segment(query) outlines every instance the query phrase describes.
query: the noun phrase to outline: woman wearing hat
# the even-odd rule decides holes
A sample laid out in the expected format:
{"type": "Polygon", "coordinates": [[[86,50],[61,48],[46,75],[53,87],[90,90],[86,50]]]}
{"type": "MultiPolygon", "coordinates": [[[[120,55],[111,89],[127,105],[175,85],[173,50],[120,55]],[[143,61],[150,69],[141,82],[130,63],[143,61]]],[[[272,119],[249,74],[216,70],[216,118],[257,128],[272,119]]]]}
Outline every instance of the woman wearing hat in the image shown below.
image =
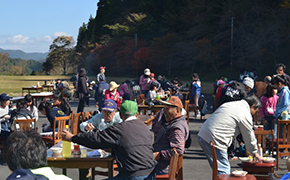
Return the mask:
{"type": "Polygon", "coordinates": [[[109,85],[109,89],[105,91],[105,95],[104,99],[107,100],[105,99],[110,99],[114,100],[117,104],[118,108],[122,102],[122,98],[118,92],[117,93],[117,89],[119,86],[115,81],[111,81],[109,85]]]}

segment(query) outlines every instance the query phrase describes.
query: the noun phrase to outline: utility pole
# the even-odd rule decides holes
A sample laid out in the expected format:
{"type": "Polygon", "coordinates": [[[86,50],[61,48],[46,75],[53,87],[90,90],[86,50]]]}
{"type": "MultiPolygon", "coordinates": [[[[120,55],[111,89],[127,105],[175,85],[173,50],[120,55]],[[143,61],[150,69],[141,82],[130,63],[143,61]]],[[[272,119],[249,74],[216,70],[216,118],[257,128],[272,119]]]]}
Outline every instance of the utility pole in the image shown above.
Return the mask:
{"type": "Polygon", "coordinates": [[[135,41],[136,53],[138,49],[137,42],[137,33],[135,33],[135,41]]]}
{"type": "Polygon", "coordinates": [[[231,59],[230,66],[231,76],[230,76],[232,81],[233,78],[233,25],[234,27],[233,23],[233,19],[235,18],[231,17],[231,59]]]}

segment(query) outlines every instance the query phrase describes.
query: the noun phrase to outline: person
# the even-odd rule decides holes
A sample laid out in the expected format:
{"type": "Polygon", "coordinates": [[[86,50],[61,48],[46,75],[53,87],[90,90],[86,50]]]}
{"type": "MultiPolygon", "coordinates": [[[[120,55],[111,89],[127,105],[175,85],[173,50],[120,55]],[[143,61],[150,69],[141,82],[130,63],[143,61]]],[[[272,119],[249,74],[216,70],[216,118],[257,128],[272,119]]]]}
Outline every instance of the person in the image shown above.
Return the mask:
{"type": "Polygon", "coordinates": [[[104,81],[102,82],[106,82],[105,69],[107,68],[105,66],[101,66],[100,68],[100,72],[101,73],[97,74],[96,81],[97,86],[99,83],[99,82],[104,81]]]}
{"type": "Polygon", "coordinates": [[[224,89],[225,83],[224,81],[220,79],[219,81],[218,79],[217,87],[218,85],[216,92],[216,96],[219,101],[221,96],[222,91],[223,87],[224,89]]]}
{"type": "Polygon", "coordinates": [[[95,149],[104,148],[112,148],[113,152],[115,152],[117,162],[119,170],[119,174],[109,180],[120,180],[118,179],[127,180],[151,180],[155,179],[155,173],[154,169],[157,162],[153,159],[152,142],[152,135],[149,129],[141,120],[137,119],[136,115],[138,111],[138,107],[134,101],[126,100],[121,104],[120,109],[120,116],[123,121],[122,123],[118,123],[111,126],[102,131],[80,133],[75,136],[68,132],[64,130],[62,133],[63,140],[71,141],[78,144],[91,148],[95,149]]]}
{"type": "Polygon", "coordinates": [[[150,81],[150,75],[151,73],[149,68],[147,68],[144,70],[144,74],[141,75],[139,81],[140,86],[141,84],[141,93],[145,95],[146,98],[150,87],[150,85],[149,87],[150,81]]]}
{"type": "Polygon", "coordinates": [[[131,81],[127,79],[127,80],[123,82],[120,86],[118,90],[121,97],[122,95],[122,98],[125,93],[129,93],[130,95],[130,87],[131,81]]]}
{"type": "Polygon", "coordinates": [[[245,77],[242,82],[245,86],[247,94],[248,93],[250,93],[250,92],[254,87],[254,80],[253,79],[249,77],[245,77]]]}
{"type": "Polygon", "coordinates": [[[109,84],[104,81],[101,80],[98,84],[97,88],[95,92],[95,97],[98,102],[99,111],[101,111],[103,105],[105,92],[108,88],[109,90],[109,84]]]}
{"type": "Polygon", "coordinates": [[[120,117],[119,112],[117,112],[117,106],[116,102],[110,99],[106,99],[108,100],[105,100],[103,105],[102,112],[98,114],[97,114],[87,121],[81,123],[80,126],[80,130],[84,132],[91,131],[95,129],[98,129],[99,125],[102,121],[100,120],[104,119],[107,126],[108,127],[112,126],[114,124],[123,122],[122,121],[122,119],[120,117]]]}
{"type": "MultiPolygon", "coordinates": [[[[14,130],[14,121],[17,119],[21,120],[24,119],[32,119],[33,117],[31,113],[27,108],[27,101],[26,103],[25,99],[22,99],[18,101],[16,106],[17,108],[11,112],[10,123],[9,121],[11,129],[13,132],[14,130]]],[[[31,124],[32,127],[34,127],[34,124],[31,124]]]]}
{"type": "Polygon", "coordinates": [[[257,96],[253,94],[248,95],[248,96],[241,100],[229,102],[222,104],[203,124],[198,134],[198,140],[201,147],[205,153],[211,167],[213,166],[211,149],[210,145],[210,141],[214,142],[217,157],[218,169],[218,174],[230,174],[230,166],[228,158],[227,150],[230,145],[237,135],[241,133],[246,146],[249,153],[250,153],[260,161],[262,160],[258,153],[257,142],[253,129],[253,122],[252,117],[258,110],[261,106],[261,102],[257,96]]]}
{"type": "Polygon", "coordinates": [[[33,98],[30,94],[26,94],[24,98],[27,104],[27,109],[31,112],[32,118],[35,118],[36,120],[37,122],[39,117],[38,114],[38,110],[36,106],[34,106],[33,98]]]}
{"type": "Polygon", "coordinates": [[[57,79],[57,83],[56,81],[55,86],[56,89],[60,87],[61,89],[63,86],[63,85],[61,81],[61,79],[57,79]]]}
{"type": "Polygon", "coordinates": [[[290,178],[290,159],[289,157],[286,161],[286,166],[288,171],[289,172],[285,174],[278,180],[289,180],[290,178]]]}
{"type": "Polygon", "coordinates": [[[10,98],[6,93],[2,93],[0,96],[0,104],[1,102],[0,109],[0,113],[1,129],[0,128],[1,133],[0,136],[3,137],[8,137],[10,134],[10,128],[9,124],[10,114],[9,110],[10,98]]]}
{"type": "Polygon", "coordinates": [[[191,104],[195,104],[198,105],[198,100],[200,96],[201,92],[201,82],[199,78],[199,75],[197,73],[193,73],[192,75],[192,79],[193,81],[191,87],[191,91],[190,102],[191,104]],[[197,97],[196,102],[193,101],[195,101],[196,93],[198,98],[197,97]]]}
{"type": "MultiPolygon", "coordinates": [[[[53,129],[54,125],[54,121],[55,117],[62,117],[67,115],[59,108],[55,106],[51,106],[53,105],[50,103],[43,103],[43,102],[39,104],[38,109],[42,114],[46,116],[50,124],[49,125],[45,124],[41,125],[43,126],[43,132],[51,132],[53,129]]],[[[58,126],[58,124],[56,124],[56,129],[58,126]]]]}
{"type": "Polygon", "coordinates": [[[189,136],[189,129],[188,125],[186,121],[186,117],[181,114],[183,106],[181,100],[175,96],[171,96],[168,101],[161,101],[165,106],[164,111],[164,115],[166,122],[163,126],[158,132],[155,141],[153,145],[154,153],[154,159],[158,161],[156,168],[156,174],[168,174],[171,152],[172,148],[175,148],[180,156],[184,153],[184,148],[185,142],[189,136]]]}
{"type": "Polygon", "coordinates": [[[245,85],[243,83],[235,81],[232,81],[222,90],[220,99],[219,104],[219,106],[227,102],[240,100],[246,97],[247,95],[247,93],[245,85]]]}
{"type": "Polygon", "coordinates": [[[154,73],[150,73],[150,78],[149,76],[150,80],[149,85],[150,87],[151,83],[155,82],[153,83],[157,84],[157,90],[160,90],[161,86],[161,85],[155,78],[154,79],[155,75],[154,73]]]}
{"type": "Polygon", "coordinates": [[[285,73],[286,67],[284,64],[280,63],[278,63],[275,67],[276,73],[279,75],[284,75],[287,81],[286,84],[288,87],[289,89],[290,83],[290,76],[289,75],[285,73]]]}
{"type": "Polygon", "coordinates": [[[172,85],[168,88],[169,92],[169,96],[175,96],[179,98],[180,99],[182,99],[182,95],[179,90],[177,86],[173,85],[172,85]]]}
{"type": "Polygon", "coordinates": [[[272,78],[270,77],[272,76],[265,76],[264,81],[264,83],[268,84],[271,83],[272,78]]]}
{"type": "Polygon", "coordinates": [[[12,173],[6,180],[25,180],[29,179],[38,180],[72,180],[64,175],[59,175],[55,174],[50,167],[47,167],[47,155],[46,146],[41,137],[38,133],[33,131],[25,132],[18,131],[13,133],[8,137],[7,142],[6,149],[7,147],[6,156],[6,161],[8,166],[12,173]]]}
{"type": "Polygon", "coordinates": [[[78,76],[78,72],[76,72],[76,74],[71,77],[70,80],[73,84],[74,88],[77,89],[78,76]]]}
{"type": "Polygon", "coordinates": [[[147,96],[149,102],[154,102],[157,96],[157,87],[158,87],[157,83],[153,82],[150,84],[150,89],[147,96]]]}
{"type": "Polygon", "coordinates": [[[53,102],[53,106],[56,106],[62,110],[66,115],[70,115],[71,113],[71,109],[70,105],[66,99],[67,98],[63,98],[62,93],[58,90],[57,90],[53,92],[52,98],[53,102]]]}
{"type": "Polygon", "coordinates": [[[266,92],[261,98],[261,103],[262,105],[259,112],[260,112],[260,116],[262,121],[264,125],[264,129],[267,130],[273,130],[275,122],[273,122],[274,118],[274,113],[276,110],[276,106],[279,97],[276,94],[277,90],[274,89],[272,84],[268,84],[268,85],[266,88],[266,92]]]}
{"type": "Polygon", "coordinates": [[[106,90],[105,93],[104,99],[107,100],[105,99],[110,99],[114,100],[117,104],[118,108],[122,102],[122,98],[118,92],[117,89],[119,86],[115,81],[111,81],[109,85],[109,89],[106,90]]]}
{"type": "Polygon", "coordinates": [[[86,104],[88,97],[89,99],[89,92],[86,82],[86,70],[83,68],[82,67],[79,71],[78,87],[78,91],[77,94],[78,92],[79,102],[77,112],[83,112],[84,110],[85,102],[86,104]]]}

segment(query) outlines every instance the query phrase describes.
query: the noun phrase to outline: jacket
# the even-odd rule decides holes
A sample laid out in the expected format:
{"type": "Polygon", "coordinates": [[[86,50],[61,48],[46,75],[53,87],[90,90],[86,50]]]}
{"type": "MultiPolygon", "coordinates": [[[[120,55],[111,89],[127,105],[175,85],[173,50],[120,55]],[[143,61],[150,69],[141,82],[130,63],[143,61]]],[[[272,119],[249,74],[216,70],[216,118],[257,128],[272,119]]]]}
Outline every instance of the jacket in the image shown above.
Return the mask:
{"type": "Polygon", "coordinates": [[[122,102],[123,101],[119,99],[120,95],[116,90],[115,95],[110,91],[108,89],[105,91],[105,95],[104,99],[107,100],[105,99],[110,99],[114,100],[114,96],[116,96],[116,100],[115,103],[116,101],[118,108],[121,104],[122,102]]]}
{"type": "Polygon", "coordinates": [[[233,101],[222,104],[203,124],[198,134],[198,136],[208,143],[211,141],[213,141],[216,148],[223,151],[227,152],[228,147],[232,144],[233,139],[235,139],[237,135],[242,134],[248,153],[249,152],[252,154],[256,154],[258,150],[257,145],[257,141],[254,134],[252,116],[250,112],[250,107],[248,103],[244,100],[240,100],[238,101],[233,101]]]}
{"type": "Polygon", "coordinates": [[[289,106],[290,102],[290,92],[288,86],[284,86],[279,89],[279,98],[276,106],[276,110],[274,114],[274,117],[277,118],[281,115],[283,111],[288,111],[289,106]]]}
{"type": "Polygon", "coordinates": [[[273,109],[273,113],[274,113],[276,109],[276,105],[279,97],[276,95],[275,95],[271,97],[263,96],[261,97],[261,101],[262,107],[259,109],[260,111],[261,120],[262,119],[266,118],[264,117],[267,116],[273,116],[273,114],[269,114],[267,110],[268,108],[272,108],[273,109]]]}
{"type": "Polygon", "coordinates": [[[125,120],[124,122],[115,124],[109,127],[102,131],[82,133],[80,133],[72,137],[72,142],[77,143],[84,146],[95,149],[104,148],[111,148],[115,152],[120,174],[117,176],[124,177],[128,177],[143,176],[148,175],[155,169],[156,162],[153,158],[152,135],[149,129],[142,121],[138,119],[134,116],[132,116],[125,120]]]}
{"type": "Polygon", "coordinates": [[[42,175],[34,174],[30,171],[32,170],[26,169],[16,169],[13,173],[8,176],[6,180],[49,180],[48,178],[42,175]]]}
{"type": "Polygon", "coordinates": [[[77,91],[79,95],[79,97],[80,99],[86,96],[88,96],[89,93],[88,88],[86,82],[86,70],[83,68],[82,67],[79,71],[78,87],[77,85],[78,89],[77,91]]]}
{"type": "Polygon", "coordinates": [[[139,83],[141,86],[141,90],[149,90],[150,89],[150,85],[149,87],[150,83],[149,85],[150,81],[150,78],[145,78],[144,74],[143,76],[142,74],[139,81],[139,83]]]}

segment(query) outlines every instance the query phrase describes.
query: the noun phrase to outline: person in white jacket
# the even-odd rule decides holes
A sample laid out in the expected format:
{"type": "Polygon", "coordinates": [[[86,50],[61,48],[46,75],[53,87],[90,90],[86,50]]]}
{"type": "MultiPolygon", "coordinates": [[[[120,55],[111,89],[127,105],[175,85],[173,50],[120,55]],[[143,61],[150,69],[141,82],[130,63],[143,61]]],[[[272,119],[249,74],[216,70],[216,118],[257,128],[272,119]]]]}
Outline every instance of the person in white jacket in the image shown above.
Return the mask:
{"type": "Polygon", "coordinates": [[[225,103],[218,108],[204,123],[201,128],[198,134],[198,140],[200,145],[205,153],[211,167],[213,163],[212,160],[212,155],[210,145],[210,141],[214,142],[217,157],[218,167],[218,174],[230,174],[230,165],[228,159],[227,149],[231,144],[234,138],[241,133],[242,135],[248,151],[250,153],[260,161],[262,160],[258,153],[257,142],[254,134],[253,127],[252,115],[256,113],[261,106],[261,102],[257,96],[253,94],[251,94],[241,100],[229,102],[225,103]]]}

